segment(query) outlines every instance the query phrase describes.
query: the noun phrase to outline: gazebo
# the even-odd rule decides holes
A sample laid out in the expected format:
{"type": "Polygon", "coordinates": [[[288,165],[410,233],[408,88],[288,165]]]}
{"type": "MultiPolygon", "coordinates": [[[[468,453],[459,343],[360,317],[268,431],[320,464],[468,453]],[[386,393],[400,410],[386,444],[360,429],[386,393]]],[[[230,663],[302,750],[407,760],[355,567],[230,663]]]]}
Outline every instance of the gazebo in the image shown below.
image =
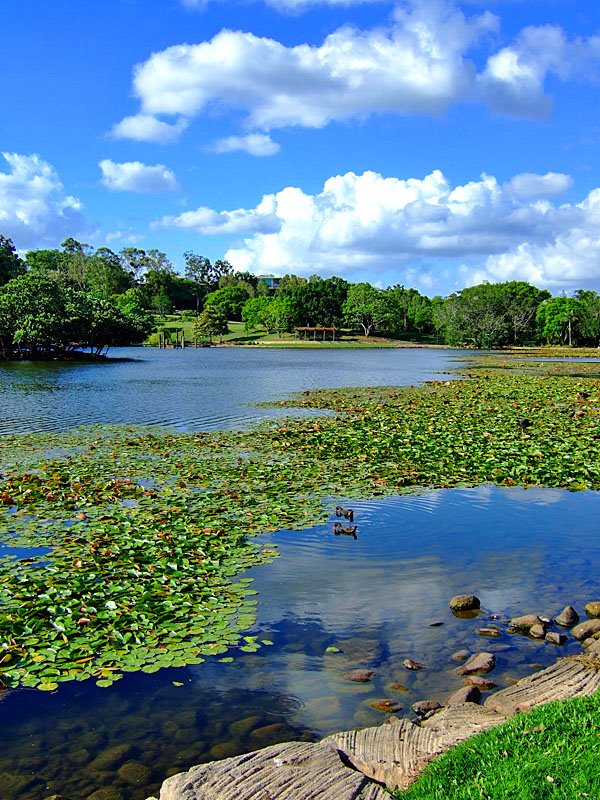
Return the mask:
{"type": "Polygon", "coordinates": [[[317,337],[323,341],[327,341],[329,335],[332,342],[335,341],[335,333],[336,329],[333,327],[296,327],[296,331],[298,338],[305,339],[311,339],[316,341],[317,337]]]}

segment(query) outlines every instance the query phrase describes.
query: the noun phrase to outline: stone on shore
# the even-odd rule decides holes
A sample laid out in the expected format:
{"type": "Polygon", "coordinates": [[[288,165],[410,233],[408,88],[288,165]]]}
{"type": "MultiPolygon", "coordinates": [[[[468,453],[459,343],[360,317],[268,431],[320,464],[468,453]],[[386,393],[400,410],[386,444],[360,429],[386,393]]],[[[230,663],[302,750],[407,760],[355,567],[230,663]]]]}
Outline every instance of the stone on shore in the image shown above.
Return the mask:
{"type": "Polygon", "coordinates": [[[545,640],[553,644],[558,645],[564,645],[568,641],[568,637],[565,633],[559,632],[550,631],[545,634],[545,640]]]}
{"type": "Polygon", "coordinates": [[[496,664],[495,656],[491,653],[484,652],[480,652],[473,655],[461,666],[455,669],[456,674],[460,675],[483,674],[487,673],[493,670],[496,664]]]}
{"type": "Polygon", "coordinates": [[[556,623],[562,627],[570,627],[576,624],[580,619],[578,614],[572,606],[566,605],[562,611],[555,619],[556,623]]]}
{"type": "Polygon", "coordinates": [[[411,708],[417,715],[422,717],[434,711],[438,710],[443,707],[440,703],[434,700],[421,700],[423,701],[418,701],[412,704],[411,708]]]}
{"type": "Polygon", "coordinates": [[[453,693],[446,701],[446,706],[451,706],[464,703],[479,703],[481,699],[481,693],[479,688],[473,685],[469,685],[462,687],[453,693]]]}
{"type": "Polygon", "coordinates": [[[497,684],[485,677],[477,675],[469,675],[465,677],[465,683],[469,685],[475,686],[481,691],[487,691],[497,687],[497,684]]]}
{"type": "Polygon", "coordinates": [[[600,601],[593,601],[586,604],[585,609],[586,614],[590,617],[600,617],[600,601]]]}
{"type": "Polygon", "coordinates": [[[530,631],[533,626],[538,625],[543,625],[542,621],[538,615],[531,614],[530,614],[512,618],[509,623],[510,627],[519,630],[525,630],[530,631]]]}
{"type": "Polygon", "coordinates": [[[457,612],[478,610],[480,607],[480,600],[475,595],[467,594],[463,594],[452,597],[449,604],[452,611],[457,611],[457,612]]]}
{"type": "Polygon", "coordinates": [[[531,627],[529,631],[530,636],[537,639],[544,639],[546,634],[546,630],[543,624],[539,623],[541,624],[536,624],[531,627]]]}
{"type": "Polygon", "coordinates": [[[579,640],[583,640],[594,635],[595,633],[600,632],[600,619],[591,619],[580,623],[572,629],[572,635],[579,640]]]}

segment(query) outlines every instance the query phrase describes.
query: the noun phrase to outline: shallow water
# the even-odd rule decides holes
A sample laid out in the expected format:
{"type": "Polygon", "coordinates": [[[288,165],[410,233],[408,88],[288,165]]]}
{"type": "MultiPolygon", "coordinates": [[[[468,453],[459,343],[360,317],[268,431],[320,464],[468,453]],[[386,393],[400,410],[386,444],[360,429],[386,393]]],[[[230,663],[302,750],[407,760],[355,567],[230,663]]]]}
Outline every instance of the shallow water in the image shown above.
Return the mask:
{"type": "Polygon", "coordinates": [[[370,706],[378,698],[393,698],[408,714],[411,703],[424,698],[442,699],[463,683],[454,673],[453,652],[463,648],[495,652],[498,666],[490,676],[501,687],[564,654],[582,650],[574,640],[562,648],[506,632],[506,619],[527,612],[556,614],[569,602],[581,612],[585,602],[599,598],[595,567],[600,555],[598,528],[600,493],[487,487],[434,491],[353,504],[359,538],[332,535],[333,516],[324,524],[300,531],[282,531],[259,540],[277,544],[282,557],[251,571],[259,596],[257,625],[251,632],[273,642],[252,655],[234,650],[232,664],[212,660],[200,665],[148,675],[130,675],[106,690],[87,684],[66,684],[50,694],[22,690],[5,695],[0,705],[0,782],[2,800],[42,800],[55,791],[67,800],[87,800],[100,787],[113,787],[115,800],[141,800],[157,791],[163,778],[195,764],[293,738],[315,739],[337,730],[381,723],[386,715],[370,706]],[[458,619],[447,608],[451,595],[466,592],[478,594],[485,610],[475,619],[458,619]],[[488,614],[499,615],[500,639],[478,637],[475,629],[489,621],[488,614]],[[347,671],[357,666],[374,669],[372,681],[362,685],[347,680],[347,671]],[[407,656],[425,663],[425,669],[410,673],[401,664],[407,656]],[[401,683],[408,691],[391,687],[401,683]]]}

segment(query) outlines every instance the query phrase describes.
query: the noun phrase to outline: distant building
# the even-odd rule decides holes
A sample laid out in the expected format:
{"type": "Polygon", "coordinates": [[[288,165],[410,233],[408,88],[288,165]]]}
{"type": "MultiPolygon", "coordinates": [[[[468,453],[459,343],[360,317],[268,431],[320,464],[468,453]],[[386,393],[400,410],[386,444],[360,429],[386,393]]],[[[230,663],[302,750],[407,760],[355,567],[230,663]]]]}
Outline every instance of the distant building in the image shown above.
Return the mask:
{"type": "Polygon", "coordinates": [[[267,286],[270,290],[274,290],[278,288],[279,284],[280,278],[271,274],[267,275],[257,275],[256,277],[258,281],[263,281],[267,286]]]}

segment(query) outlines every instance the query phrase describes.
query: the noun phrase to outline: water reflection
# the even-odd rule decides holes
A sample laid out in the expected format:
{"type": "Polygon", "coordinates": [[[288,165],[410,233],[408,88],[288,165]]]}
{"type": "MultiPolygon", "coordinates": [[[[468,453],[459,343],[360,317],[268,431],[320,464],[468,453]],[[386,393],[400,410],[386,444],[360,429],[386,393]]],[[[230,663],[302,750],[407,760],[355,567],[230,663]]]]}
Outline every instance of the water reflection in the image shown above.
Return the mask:
{"type": "Polygon", "coordinates": [[[156,792],[162,779],[193,764],[248,751],[291,738],[315,739],[337,730],[379,724],[386,716],[371,706],[376,699],[391,698],[408,714],[411,703],[426,698],[442,700],[461,685],[452,656],[459,649],[494,651],[498,664],[491,677],[500,688],[567,653],[581,652],[575,640],[561,648],[506,631],[506,619],[525,612],[557,614],[567,602],[579,610],[598,593],[595,566],[600,556],[599,517],[600,493],[484,488],[445,490],[350,504],[342,498],[331,499],[331,519],[311,529],[281,532],[262,538],[277,544],[282,556],[273,563],[252,569],[259,600],[257,626],[249,633],[271,642],[255,653],[232,652],[232,662],[211,661],[181,670],[164,670],[152,675],[129,675],[109,689],[76,683],[63,685],[53,694],[19,690],[0,701],[0,783],[3,800],[42,800],[54,792],[70,800],[141,800],[156,792]],[[459,619],[449,612],[448,598],[463,591],[478,594],[485,612],[472,619],[459,619]],[[332,533],[333,509],[337,502],[354,507],[359,538],[337,537],[332,533]],[[489,620],[488,614],[499,615],[500,639],[483,639],[476,629],[489,620]],[[349,672],[359,666],[375,670],[371,681],[359,684],[349,680],[349,672]],[[409,673],[401,663],[408,657],[424,662],[426,669],[409,673]]]}
{"type": "Polygon", "coordinates": [[[189,431],[238,428],[281,412],[252,407],[252,403],[286,398],[290,392],[323,387],[415,384],[439,377],[438,372],[456,368],[460,351],[416,349],[356,350],[279,350],[227,348],[172,350],[159,350],[151,348],[121,348],[113,352],[127,357],[101,364],[54,362],[17,362],[0,364],[0,401],[2,405],[1,433],[68,429],[82,424],[105,423],[129,423],[170,426],[189,431]]]}

